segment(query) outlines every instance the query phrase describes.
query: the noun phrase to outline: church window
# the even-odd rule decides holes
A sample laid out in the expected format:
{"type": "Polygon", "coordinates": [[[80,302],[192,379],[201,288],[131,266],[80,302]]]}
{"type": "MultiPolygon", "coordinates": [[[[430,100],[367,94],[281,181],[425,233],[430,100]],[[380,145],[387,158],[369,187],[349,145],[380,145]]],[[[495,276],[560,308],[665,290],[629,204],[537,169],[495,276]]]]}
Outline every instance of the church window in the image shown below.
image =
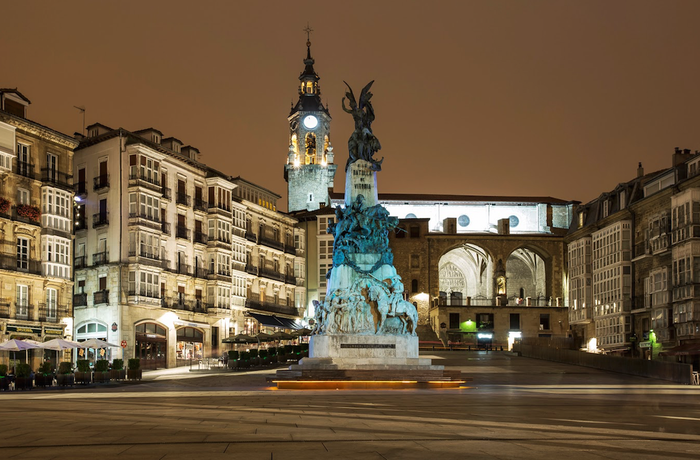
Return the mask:
{"type": "Polygon", "coordinates": [[[306,145],[305,160],[305,164],[315,164],[316,148],[316,136],[312,133],[307,133],[305,140],[306,145]]]}
{"type": "Polygon", "coordinates": [[[418,280],[416,279],[412,279],[411,284],[411,292],[413,293],[418,292],[418,280]]]}

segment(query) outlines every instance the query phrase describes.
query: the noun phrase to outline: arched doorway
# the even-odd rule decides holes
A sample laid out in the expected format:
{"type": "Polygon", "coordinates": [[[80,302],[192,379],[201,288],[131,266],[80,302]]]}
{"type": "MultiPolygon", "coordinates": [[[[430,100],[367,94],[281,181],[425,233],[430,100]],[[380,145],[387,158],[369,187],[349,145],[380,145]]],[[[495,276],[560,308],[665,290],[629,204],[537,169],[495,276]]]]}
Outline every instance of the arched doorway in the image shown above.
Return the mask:
{"type": "Polygon", "coordinates": [[[518,248],[510,254],[506,262],[507,296],[510,304],[518,305],[525,304],[529,301],[531,306],[547,306],[549,300],[546,296],[547,294],[546,265],[544,260],[538,253],[526,248],[518,248]]]}
{"type": "Polygon", "coordinates": [[[178,366],[189,364],[193,360],[201,360],[204,356],[204,350],[203,343],[204,335],[202,330],[191,327],[182,327],[177,330],[176,357],[178,366]]]}
{"type": "Polygon", "coordinates": [[[136,344],[135,357],[141,359],[141,369],[154,369],[166,367],[167,359],[167,332],[166,328],[156,323],[151,322],[147,322],[136,325],[135,330],[135,340],[136,344]]]}
{"type": "Polygon", "coordinates": [[[439,285],[440,305],[491,305],[492,290],[491,281],[493,274],[493,264],[491,256],[481,247],[468,243],[449,251],[440,258],[439,265],[439,285]]]}

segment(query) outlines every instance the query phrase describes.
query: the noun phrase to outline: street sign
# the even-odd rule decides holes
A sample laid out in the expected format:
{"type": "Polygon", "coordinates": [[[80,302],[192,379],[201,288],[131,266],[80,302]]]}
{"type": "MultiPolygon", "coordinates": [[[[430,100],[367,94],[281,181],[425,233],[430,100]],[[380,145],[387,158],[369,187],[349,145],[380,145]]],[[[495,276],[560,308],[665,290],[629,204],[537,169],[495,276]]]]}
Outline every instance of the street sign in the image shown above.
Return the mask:
{"type": "Polygon", "coordinates": [[[121,346],[122,348],[126,348],[127,346],[127,342],[126,340],[122,340],[121,342],[121,346]]]}
{"type": "Polygon", "coordinates": [[[651,348],[651,342],[649,341],[644,341],[639,343],[639,348],[651,348]]]}

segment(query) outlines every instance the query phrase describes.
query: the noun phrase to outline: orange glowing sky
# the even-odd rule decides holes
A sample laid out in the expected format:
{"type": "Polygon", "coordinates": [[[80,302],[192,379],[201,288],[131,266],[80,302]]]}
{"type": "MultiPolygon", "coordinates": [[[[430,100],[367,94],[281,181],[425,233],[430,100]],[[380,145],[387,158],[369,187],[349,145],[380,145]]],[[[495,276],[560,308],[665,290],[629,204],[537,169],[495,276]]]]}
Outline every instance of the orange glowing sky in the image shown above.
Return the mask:
{"type": "Polygon", "coordinates": [[[279,207],[286,210],[283,171],[289,136],[287,118],[291,101],[297,98],[297,77],[303,69],[307,21],[314,30],[311,40],[322,92],[334,119],[331,130],[337,165],[336,190],[342,190],[347,139],[353,128],[351,117],[340,110],[344,79],[357,91],[372,78],[376,119],[373,128],[383,147],[378,156],[386,157],[379,179],[380,192],[550,196],[586,202],[634,177],[639,160],[648,172],[670,166],[674,147],[700,149],[700,72],[699,1],[464,1],[270,1],[260,2],[171,0],[102,2],[69,0],[14,2],[3,5],[1,87],[16,87],[32,101],[28,118],[68,134],[82,130],[82,116],[73,106],[87,107],[87,122],[134,130],[152,126],[201,150],[204,162],[228,174],[242,176],[284,196],[279,207]]]}

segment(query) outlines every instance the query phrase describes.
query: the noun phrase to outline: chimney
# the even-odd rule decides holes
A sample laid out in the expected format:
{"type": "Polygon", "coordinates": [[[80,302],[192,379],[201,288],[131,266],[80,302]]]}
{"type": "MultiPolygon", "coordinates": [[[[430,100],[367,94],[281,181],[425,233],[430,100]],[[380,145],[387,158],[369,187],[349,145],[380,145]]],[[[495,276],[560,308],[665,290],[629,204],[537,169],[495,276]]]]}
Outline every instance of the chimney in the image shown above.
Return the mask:
{"type": "Polygon", "coordinates": [[[692,155],[691,150],[689,149],[681,149],[676,147],[673,155],[673,159],[672,166],[676,167],[680,165],[689,159],[692,155]]]}
{"type": "Polygon", "coordinates": [[[644,169],[641,162],[639,162],[637,172],[637,177],[643,177],[644,175],[644,169]]]}

